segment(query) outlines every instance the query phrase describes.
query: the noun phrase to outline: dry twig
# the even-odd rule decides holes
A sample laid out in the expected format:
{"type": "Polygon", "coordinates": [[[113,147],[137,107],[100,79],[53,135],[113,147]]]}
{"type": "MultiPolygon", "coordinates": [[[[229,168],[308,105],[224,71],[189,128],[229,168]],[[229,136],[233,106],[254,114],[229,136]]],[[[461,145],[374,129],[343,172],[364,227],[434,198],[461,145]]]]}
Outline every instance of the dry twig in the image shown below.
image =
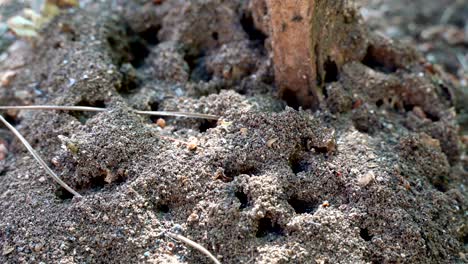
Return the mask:
{"type": "MultiPolygon", "coordinates": [[[[94,107],[82,106],[68,106],[46,105],[32,105],[30,106],[0,106],[0,110],[52,110],[75,111],[102,112],[108,111],[107,108],[94,107]]],[[[220,118],[214,115],[197,113],[183,112],[161,111],[147,111],[133,110],[138,114],[142,115],[165,116],[179,117],[196,118],[213,120],[217,120],[220,118]]]]}
{"type": "Polygon", "coordinates": [[[205,248],[199,244],[181,235],[172,233],[170,232],[166,232],[165,234],[170,237],[180,241],[196,249],[207,256],[216,264],[221,264],[221,262],[205,248]]]}
{"type": "Polygon", "coordinates": [[[17,137],[30,153],[34,158],[46,171],[54,180],[64,188],[75,196],[78,197],[82,197],[81,195],[69,186],[58,177],[55,173],[44,161],[35,151],[32,147],[20,133],[1,115],[0,116],[0,121],[17,137]]]}

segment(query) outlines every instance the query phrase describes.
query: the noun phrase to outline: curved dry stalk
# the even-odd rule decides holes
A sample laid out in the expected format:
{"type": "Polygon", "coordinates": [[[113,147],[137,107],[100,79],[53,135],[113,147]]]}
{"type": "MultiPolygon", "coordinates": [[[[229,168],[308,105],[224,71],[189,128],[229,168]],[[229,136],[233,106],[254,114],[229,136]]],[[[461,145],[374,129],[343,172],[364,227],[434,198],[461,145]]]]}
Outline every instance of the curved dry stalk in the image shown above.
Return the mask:
{"type": "Polygon", "coordinates": [[[170,232],[166,232],[165,234],[170,237],[180,241],[196,249],[201,252],[207,256],[216,264],[221,264],[221,262],[204,247],[197,243],[181,235],[175,234],[170,232]]]}
{"type": "MultiPolygon", "coordinates": [[[[101,112],[109,111],[105,108],[96,107],[80,106],[69,106],[47,105],[32,105],[30,106],[0,106],[0,110],[53,110],[76,111],[101,112]]],[[[145,111],[135,110],[135,113],[142,115],[165,116],[196,118],[214,120],[218,120],[219,118],[218,116],[206,114],[185,112],[160,111],[145,111]]]]}
{"type": "Polygon", "coordinates": [[[0,110],[57,110],[74,111],[78,111],[99,112],[103,112],[108,110],[104,108],[95,107],[81,106],[69,106],[47,105],[30,105],[28,106],[0,106],[0,110]]]}
{"type": "Polygon", "coordinates": [[[20,133],[1,115],[0,116],[0,121],[17,137],[30,153],[34,158],[46,171],[56,182],[64,188],[75,196],[78,197],[82,197],[81,195],[69,186],[58,177],[55,173],[44,161],[35,151],[32,147],[20,133]]]}
{"type": "Polygon", "coordinates": [[[220,117],[214,115],[197,113],[181,112],[161,111],[141,111],[137,110],[135,111],[137,114],[146,115],[164,116],[183,117],[196,118],[214,120],[218,120],[219,118],[220,117]]]}

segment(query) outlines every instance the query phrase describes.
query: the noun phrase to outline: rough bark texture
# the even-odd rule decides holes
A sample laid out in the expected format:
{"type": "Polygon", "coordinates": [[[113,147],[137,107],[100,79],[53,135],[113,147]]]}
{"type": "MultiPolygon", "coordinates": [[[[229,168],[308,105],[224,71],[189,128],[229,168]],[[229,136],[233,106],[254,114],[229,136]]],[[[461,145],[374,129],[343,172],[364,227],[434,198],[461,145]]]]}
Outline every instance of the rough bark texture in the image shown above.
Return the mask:
{"type": "MultiPolygon", "coordinates": [[[[322,101],[322,88],[325,82],[336,80],[338,69],[347,61],[363,59],[366,44],[363,36],[364,32],[359,25],[357,16],[354,10],[348,8],[344,0],[329,1],[321,0],[308,0],[290,1],[266,0],[267,6],[270,17],[270,27],[273,50],[273,56],[275,67],[275,77],[280,96],[288,102],[290,106],[317,109],[322,101]]],[[[253,12],[258,25],[264,18],[264,14],[260,12],[253,12]]],[[[257,1],[253,6],[262,7],[261,1],[257,1]]]]}

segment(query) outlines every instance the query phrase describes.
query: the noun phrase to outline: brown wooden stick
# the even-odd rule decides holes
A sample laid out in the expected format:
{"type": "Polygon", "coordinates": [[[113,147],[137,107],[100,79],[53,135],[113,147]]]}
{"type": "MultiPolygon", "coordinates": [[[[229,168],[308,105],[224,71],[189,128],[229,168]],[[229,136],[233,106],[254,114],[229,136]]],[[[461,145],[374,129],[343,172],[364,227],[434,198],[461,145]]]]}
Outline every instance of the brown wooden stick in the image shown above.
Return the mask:
{"type": "Polygon", "coordinates": [[[279,95],[287,101],[291,105],[304,106],[308,108],[319,104],[320,96],[314,88],[316,81],[316,67],[312,52],[312,29],[310,25],[311,21],[312,10],[314,7],[314,1],[304,0],[267,0],[268,8],[270,13],[271,33],[271,38],[273,49],[273,57],[275,68],[275,75],[276,83],[279,88],[279,95]]]}
{"type": "MultiPolygon", "coordinates": [[[[347,0],[251,0],[255,2],[265,2],[269,13],[267,17],[261,12],[254,12],[254,19],[259,24],[269,16],[269,37],[272,45],[275,74],[275,81],[279,91],[279,96],[283,98],[290,106],[308,108],[315,110],[319,108],[323,97],[322,91],[326,81],[335,81],[342,64],[352,60],[360,60],[364,57],[367,47],[367,43],[364,36],[365,30],[358,22],[358,16],[354,9],[346,5],[347,0]]],[[[254,7],[262,6],[261,3],[253,3],[254,7]]]]}

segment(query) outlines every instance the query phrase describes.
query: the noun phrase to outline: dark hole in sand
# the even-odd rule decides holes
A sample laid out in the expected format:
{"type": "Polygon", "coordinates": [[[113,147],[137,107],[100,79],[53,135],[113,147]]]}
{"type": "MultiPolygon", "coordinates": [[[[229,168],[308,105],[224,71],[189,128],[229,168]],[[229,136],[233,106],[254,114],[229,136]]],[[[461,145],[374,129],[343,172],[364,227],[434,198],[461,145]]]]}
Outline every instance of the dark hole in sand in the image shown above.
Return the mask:
{"type": "Polygon", "coordinates": [[[117,40],[111,36],[112,37],[108,37],[107,40],[110,47],[115,47],[117,44],[117,40]]]}
{"type": "MultiPolygon", "coordinates": [[[[431,120],[432,122],[436,122],[440,120],[440,118],[439,117],[428,112],[424,111],[425,116],[431,120]]],[[[413,110],[415,106],[416,105],[410,104],[404,104],[404,108],[406,112],[409,112],[413,110]]]]}
{"type": "Polygon", "coordinates": [[[325,63],[324,65],[325,75],[325,83],[329,83],[338,81],[339,75],[337,66],[335,62],[331,60],[328,59],[325,63]]]}
{"type": "Polygon", "coordinates": [[[301,172],[305,172],[309,170],[309,164],[304,160],[300,154],[296,153],[292,155],[289,160],[289,165],[292,171],[296,174],[300,173],[301,172]]]}
{"type": "Polygon", "coordinates": [[[401,110],[405,108],[404,107],[403,103],[399,100],[394,98],[390,98],[389,100],[388,98],[388,102],[392,107],[394,111],[398,112],[403,111],[401,110]]]}
{"type": "Polygon", "coordinates": [[[384,100],[380,99],[376,102],[376,106],[380,108],[384,103],[384,100]]]}
{"type": "MultiPolygon", "coordinates": [[[[103,190],[105,188],[112,188],[116,186],[120,185],[125,182],[126,178],[124,176],[120,176],[111,183],[106,182],[105,180],[107,173],[103,172],[98,176],[93,178],[86,184],[78,186],[70,186],[74,189],[79,193],[83,195],[103,190]]],[[[59,199],[65,201],[69,200],[73,198],[73,194],[69,192],[62,187],[60,187],[56,190],[55,194],[59,199]]]]}
{"type": "Polygon", "coordinates": [[[200,52],[196,54],[193,54],[189,52],[184,56],[184,59],[187,63],[189,67],[190,71],[190,80],[194,82],[198,82],[203,81],[207,82],[211,80],[212,78],[212,73],[208,72],[206,66],[205,60],[206,60],[204,52],[200,52]]]}
{"type": "Polygon", "coordinates": [[[137,37],[135,37],[130,40],[129,44],[130,48],[130,57],[129,62],[136,68],[138,68],[144,64],[145,58],[149,55],[150,51],[147,46],[146,42],[142,39],[137,37]]]}
{"type": "MultiPolygon", "coordinates": [[[[16,116],[12,115],[7,112],[4,112],[3,115],[7,122],[8,121],[11,125],[15,126],[19,124],[21,120],[16,116]]],[[[4,126],[3,123],[2,126],[4,126]]]]}
{"type": "Polygon", "coordinates": [[[292,198],[288,200],[288,202],[293,208],[297,214],[302,214],[307,213],[311,214],[315,212],[317,209],[318,203],[315,201],[308,201],[299,199],[296,197],[292,197],[292,198]]]}
{"type": "Polygon", "coordinates": [[[308,170],[308,165],[304,162],[299,160],[299,161],[294,160],[290,165],[291,168],[294,173],[297,174],[301,172],[304,172],[308,170]]]}
{"type": "Polygon", "coordinates": [[[121,66],[119,70],[121,74],[121,84],[118,88],[117,86],[117,91],[122,94],[129,94],[137,90],[140,86],[141,81],[140,80],[137,72],[133,66],[132,64],[126,63],[121,66]]]}
{"type": "Polygon", "coordinates": [[[138,35],[142,38],[150,45],[156,45],[159,43],[158,34],[160,27],[152,26],[142,32],[139,32],[138,35]]]}
{"type": "Polygon", "coordinates": [[[312,148],[316,153],[323,154],[330,154],[328,153],[332,152],[329,148],[325,147],[320,147],[312,146],[312,148]]]}
{"type": "Polygon", "coordinates": [[[159,102],[155,101],[151,102],[149,104],[151,111],[158,111],[159,109],[159,102]]]}
{"type": "Polygon", "coordinates": [[[386,260],[384,257],[378,256],[373,255],[372,257],[372,261],[371,259],[370,262],[372,264],[380,264],[385,263],[385,259],[386,260]]]}
{"type": "Polygon", "coordinates": [[[105,180],[105,176],[104,174],[98,177],[95,177],[91,179],[88,187],[86,188],[93,191],[98,191],[102,189],[103,189],[106,184],[105,180]]]}
{"type": "Polygon", "coordinates": [[[251,41],[256,42],[259,46],[263,47],[264,45],[265,40],[267,37],[266,35],[255,27],[254,22],[252,15],[248,13],[244,13],[241,17],[241,18],[240,22],[243,29],[246,33],[251,41]]]}
{"type": "MultiPolygon", "coordinates": [[[[70,111],[68,113],[76,118],[80,123],[84,124],[86,123],[88,119],[97,114],[97,112],[79,111],[70,111]]],[[[76,106],[80,106],[97,107],[104,108],[106,107],[104,101],[99,100],[91,102],[87,100],[82,100],[76,104],[74,105],[76,106]]]]}
{"type": "Polygon", "coordinates": [[[440,178],[435,179],[432,183],[435,189],[441,192],[445,192],[449,189],[448,188],[446,181],[443,177],[438,177],[440,178]]]}
{"type": "Polygon", "coordinates": [[[251,175],[255,175],[259,172],[258,171],[255,167],[249,165],[239,164],[238,165],[230,167],[225,169],[225,176],[231,181],[236,177],[243,174],[253,176],[251,175]]]}
{"type": "Polygon", "coordinates": [[[286,103],[289,107],[291,107],[296,110],[298,110],[301,105],[299,99],[296,94],[292,91],[287,89],[283,91],[282,98],[286,103]]]}
{"type": "Polygon", "coordinates": [[[126,182],[127,178],[127,177],[123,175],[119,175],[119,177],[112,182],[111,185],[116,186],[120,185],[126,182]]]}
{"type": "Polygon", "coordinates": [[[276,223],[273,223],[271,219],[267,217],[260,219],[258,223],[258,227],[256,235],[257,238],[267,237],[265,236],[271,235],[275,237],[278,236],[283,235],[284,232],[280,225],[276,223]]]}
{"type": "Polygon", "coordinates": [[[444,84],[443,83],[439,85],[440,90],[441,88],[441,93],[444,98],[446,98],[450,103],[451,101],[451,105],[453,105],[454,97],[450,88],[444,84]]]}
{"type": "Polygon", "coordinates": [[[203,133],[207,131],[209,129],[215,128],[217,125],[217,120],[202,120],[200,125],[199,127],[199,131],[203,133]]]}
{"type": "Polygon", "coordinates": [[[54,49],[58,49],[62,47],[62,42],[56,42],[53,46],[54,49]]]}
{"type": "Polygon", "coordinates": [[[218,41],[219,40],[219,36],[218,32],[213,32],[212,35],[213,40],[218,41]]]}
{"type": "Polygon", "coordinates": [[[397,66],[392,64],[389,60],[386,61],[384,57],[380,54],[378,52],[375,47],[371,46],[370,45],[365,56],[363,60],[362,59],[362,63],[370,68],[383,73],[392,73],[396,72],[397,68],[397,66]]]}
{"type": "Polygon", "coordinates": [[[157,212],[163,213],[165,214],[169,213],[170,209],[168,205],[166,204],[158,204],[156,207],[157,212]]]}
{"type": "Polygon", "coordinates": [[[409,104],[404,104],[404,108],[406,112],[409,112],[413,110],[414,106],[415,105],[409,104]]]}
{"type": "Polygon", "coordinates": [[[63,201],[67,201],[72,199],[73,198],[73,194],[68,191],[64,188],[63,187],[59,187],[55,192],[55,196],[59,199],[63,201]]]}
{"type": "MultiPolygon", "coordinates": [[[[152,111],[159,111],[159,102],[158,102],[154,101],[156,102],[150,102],[149,104],[151,112],[152,111]]],[[[151,115],[152,116],[149,116],[150,121],[151,119],[151,123],[156,123],[159,118],[163,118],[160,116],[155,116],[151,115]]],[[[164,118],[165,120],[168,118],[164,118]]]]}
{"type": "Polygon", "coordinates": [[[239,208],[239,209],[243,209],[247,207],[249,204],[248,196],[242,191],[238,191],[234,193],[237,199],[238,199],[241,204],[239,208]]]}
{"type": "Polygon", "coordinates": [[[370,234],[368,229],[366,228],[361,228],[359,233],[362,239],[366,241],[371,241],[371,240],[373,236],[370,234]]]}

